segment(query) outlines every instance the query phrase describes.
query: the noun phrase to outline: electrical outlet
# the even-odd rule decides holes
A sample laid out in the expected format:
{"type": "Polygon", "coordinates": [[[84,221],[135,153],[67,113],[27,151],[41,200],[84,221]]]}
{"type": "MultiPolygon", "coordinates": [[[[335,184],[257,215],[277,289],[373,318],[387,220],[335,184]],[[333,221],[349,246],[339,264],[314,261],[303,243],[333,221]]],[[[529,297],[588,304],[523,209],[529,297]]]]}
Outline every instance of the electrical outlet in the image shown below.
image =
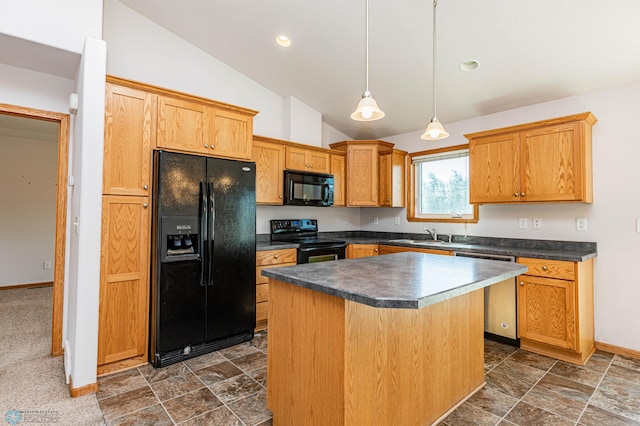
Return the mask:
{"type": "Polygon", "coordinates": [[[52,268],[52,262],[50,261],[43,261],[43,269],[47,270],[52,268]]]}
{"type": "Polygon", "coordinates": [[[373,221],[374,224],[377,225],[379,224],[379,218],[376,216],[374,216],[373,221]]]}
{"type": "Polygon", "coordinates": [[[533,218],[532,221],[532,228],[538,230],[540,230],[542,226],[542,219],[540,218],[533,218]]]}
{"type": "Polygon", "coordinates": [[[587,229],[587,219],[585,218],[577,218],[576,221],[576,230],[579,231],[586,231],[587,229]]]}
{"type": "Polygon", "coordinates": [[[527,218],[519,218],[519,229],[527,229],[528,225],[528,221],[527,218]]]}
{"type": "Polygon", "coordinates": [[[344,217],[344,222],[345,224],[349,223],[349,217],[344,217]]]}
{"type": "Polygon", "coordinates": [[[639,233],[640,233],[640,218],[637,218],[636,221],[636,232],[639,233]]]}
{"type": "MultiPolygon", "coordinates": [[[[399,225],[400,223],[400,217],[395,217],[394,221],[395,225],[399,225]]],[[[639,220],[640,222],[640,219],[639,220]]]]}

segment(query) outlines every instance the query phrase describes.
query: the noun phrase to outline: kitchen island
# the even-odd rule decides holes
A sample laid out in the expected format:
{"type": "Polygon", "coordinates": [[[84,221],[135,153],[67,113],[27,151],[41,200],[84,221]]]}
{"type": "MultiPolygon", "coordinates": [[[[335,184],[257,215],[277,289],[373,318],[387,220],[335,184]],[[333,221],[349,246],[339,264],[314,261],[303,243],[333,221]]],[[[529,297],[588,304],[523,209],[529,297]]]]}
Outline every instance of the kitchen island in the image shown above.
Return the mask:
{"type": "Polygon", "coordinates": [[[407,252],[382,256],[302,265],[264,270],[262,274],[269,278],[270,290],[268,353],[267,404],[272,411],[275,425],[424,425],[435,423],[484,385],[483,332],[483,287],[526,272],[527,268],[520,264],[407,252]]]}

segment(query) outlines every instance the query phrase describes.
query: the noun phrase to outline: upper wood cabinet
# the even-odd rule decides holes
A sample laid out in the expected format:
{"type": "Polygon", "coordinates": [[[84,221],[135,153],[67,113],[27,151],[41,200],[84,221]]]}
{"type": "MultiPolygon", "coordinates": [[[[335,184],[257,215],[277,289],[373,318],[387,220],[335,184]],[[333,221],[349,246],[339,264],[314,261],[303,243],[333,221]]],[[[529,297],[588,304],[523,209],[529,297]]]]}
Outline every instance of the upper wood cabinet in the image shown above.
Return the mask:
{"type": "Polygon", "coordinates": [[[327,150],[322,148],[315,148],[308,146],[288,143],[286,147],[286,156],[285,165],[286,169],[320,173],[329,173],[330,171],[329,154],[327,150]]]}
{"type": "Polygon", "coordinates": [[[334,206],[345,206],[346,200],[346,159],[344,154],[332,154],[330,156],[330,172],[334,177],[334,206]]]}
{"type": "Polygon", "coordinates": [[[157,135],[156,144],[157,148],[181,151],[189,153],[211,156],[246,160],[250,159],[253,133],[253,117],[257,112],[241,108],[202,99],[177,96],[158,95],[157,120],[157,135]]]}
{"type": "Polygon", "coordinates": [[[206,120],[209,154],[224,157],[250,160],[252,154],[251,151],[253,132],[253,114],[244,113],[215,107],[207,107],[206,114],[206,120]]]}
{"type": "Polygon", "coordinates": [[[253,138],[252,156],[251,160],[256,162],[256,200],[257,204],[283,205],[283,178],[285,147],[282,141],[258,136],[253,138]]]}
{"type": "Polygon", "coordinates": [[[155,118],[154,109],[155,95],[147,92],[113,84],[106,83],[105,113],[104,161],[103,174],[103,194],[145,196],[150,195],[151,163],[151,152],[152,142],[155,138],[155,118]]]}
{"type": "Polygon", "coordinates": [[[591,112],[483,132],[465,135],[469,140],[470,174],[470,203],[488,203],[543,202],[557,201],[592,202],[593,198],[592,183],[592,153],[591,130],[596,119],[591,112]]]}
{"type": "Polygon", "coordinates": [[[330,145],[332,149],[340,150],[346,152],[347,165],[346,170],[346,188],[347,206],[363,207],[391,206],[396,207],[404,205],[404,165],[406,152],[393,149],[393,143],[376,140],[360,140],[339,142],[330,145]],[[384,178],[384,184],[380,180],[384,178]]]}
{"type": "Polygon", "coordinates": [[[392,152],[380,154],[379,159],[379,194],[380,206],[391,207],[405,207],[405,182],[406,158],[407,152],[395,149],[392,152]]]}
{"type": "Polygon", "coordinates": [[[159,148],[171,149],[190,152],[198,154],[209,154],[208,136],[205,132],[205,114],[206,108],[204,104],[165,96],[158,96],[158,111],[157,146],[159,148]]]}

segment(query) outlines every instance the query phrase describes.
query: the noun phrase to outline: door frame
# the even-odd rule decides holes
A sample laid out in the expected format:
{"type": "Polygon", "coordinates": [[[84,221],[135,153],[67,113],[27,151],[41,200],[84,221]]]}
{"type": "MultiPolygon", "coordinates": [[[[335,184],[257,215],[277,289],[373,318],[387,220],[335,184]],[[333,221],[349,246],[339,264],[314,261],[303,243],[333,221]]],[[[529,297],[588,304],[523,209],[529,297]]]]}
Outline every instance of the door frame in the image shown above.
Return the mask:
{"type": "Polygon", "coordinates": [[[65,258],[67,203],[67,187],[68,165],[70,115],[66,114],[0,103],[0,114],[16,116],[54,122],[58,122],[57,179],[56,210],[56,219],[53,290],[52,315],[52,329],[51,352],[52,356],[59,356],[63,354],[62,335],[64,300],[65,258]]]}

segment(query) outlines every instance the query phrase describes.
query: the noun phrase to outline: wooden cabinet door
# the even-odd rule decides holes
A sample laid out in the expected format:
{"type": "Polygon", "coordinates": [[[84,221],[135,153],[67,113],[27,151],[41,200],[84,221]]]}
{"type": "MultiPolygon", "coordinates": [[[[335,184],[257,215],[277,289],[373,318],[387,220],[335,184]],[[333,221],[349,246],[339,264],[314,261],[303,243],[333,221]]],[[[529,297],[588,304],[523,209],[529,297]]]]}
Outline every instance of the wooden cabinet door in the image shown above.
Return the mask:
{"type": "Polygon", "coordinates": [[[252,160],[256,162],[256,204],[283,205],[283,185],[284,154],[285,150],[284,145],[273,143],[254,140],[252,151],[252,160]]]}
{"type": "Polygon", "coordinates": [[[527,201],[578,201],[584,198],[584,172],[582,167],[584,163],[582,151],[583,139],[580,124],[575,122],[546,127],[521,133],[520,156],[521,161],[520,176],[522,200],[527,201]]]}
{"type": "Polygon", "coordinates": [[[392,166],[393,168],[392,159],[392,154],[390,153],[379,155],[379,205],[389,207],[392,205],[392,166]]]}
{"type": "Polygon", "coordinates": [[[208,139],[205,128],[205,105],[164,96],[158,96],[158,112],[157,147],[184,151],[192,153],[208,154],[208,139]]]}
{"type": "Polygon", "coordinates": [[[149,198],[128,196],[103,196],[102,222],[101,269],[98,344],[98,366],[109,363],[139,356],[146,359],[147,349],[149,274],[149,198]]]}
{"type": "Polygon", "coordinates": [[[518,148],[519,142],[519,133],[513,133],[484,137],[470,140],[469,146],[470,172],[470,203],[494,203],[519,201],[520,197],[520,178],[518,148]]]}
{"type": "Polygon", "coordinates": [[[251,157],[251,146],[253,134],[252,123],[254,117],[226,110],[217,108],[207,107],[207,133],[209,137],[208,144],[209,154],[217,156],[249,160],[251,157]]]}
{"type": "Polygon", "coordinates": [[[576,319],[575,281],[562,280],[538,277],[521,274],[518,278],[518,333],[520,337],[566,349],[576,350],[578,341],[576,319]]]}
{"type": "Polygon", "coordinates": [[[347,149],[347,205],[357,207],[378,206],[378,150],[376,145],[349,145],[347,149]]]}
{"type": "Polygon", "coordinates": [[[378,256],[378,244],[349,244],[347,247],[346,257],[349,259],[353,258],[357,258],[373,256],[378,256]]]}
{"type": "Polygon", "coordinates": [[[345,166],[346,164],[346,160],[345,155],[335,154],[330,154],[330,172],[334,177],[334,206],[345,206],[346,198],[345,176],[346,170],[345,166]]]}
{"type": "Polygon", "coordinates": [[[285,152],[286,150],[286,156],[285,165],[286,169],[293,170],[307,171],[309,170],[307,158],[306,149],[291,146],[287,146],[285,152]]]}
{"type": "Polygon", "coordinates": [[[116,85],[111,83],[106,83],[105,119],[104,157],[103,178],[103,194],[146,196],[150,195],[151,155],[152,141],[155,137],[155,116],[153,106],[155,96],[146,92],[116,85]]]}
{"type": "Polygon", "coordinates": [[[320,173],[330,173],[330,164],[329,160],[330,156],[327,152],[322,152],[314,150],[308,150],[306,153],[307,160],[309,165],[309,171],[320,173]]]}

